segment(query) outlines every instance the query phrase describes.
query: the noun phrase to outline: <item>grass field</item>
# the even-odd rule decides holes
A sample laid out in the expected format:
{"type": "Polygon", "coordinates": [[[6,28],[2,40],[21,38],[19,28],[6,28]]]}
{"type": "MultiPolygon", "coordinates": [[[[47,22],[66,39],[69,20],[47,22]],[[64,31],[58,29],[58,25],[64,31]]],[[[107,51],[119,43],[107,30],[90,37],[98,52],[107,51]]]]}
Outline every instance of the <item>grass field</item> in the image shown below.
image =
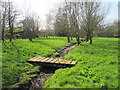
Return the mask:
{"type": "Polygon", "coordinates": [[[85,42],[83,43],[79,46],[77,46],[72,50],[65,56],[66,59],[75,60],[79,62],[74,67],[61,69],[56,70],[55,74],[50,78],[46,81],[44,87],[47,88],[114,88],[118,87],[118,39],[116,38],[95,38],[93,39],[93,43],[91,46],[88,41],[87,43],[85,42]]]}
{"type": "Polygon", "coordinates": [[[5,42],[2,46],[3,50],[2,51],[2,83],[3,87],[18,87],[16,86],[22,83],[28,83],[28,81],[32,78],[29,78],[35,76],[36,72],[39,71],[40,67],[41,66],[36,66],[36,67],[31,64],[27,63],[26,61],[30,58],[34,57],[35,56],[42,56],[46,57],[54,52],[65,45],[66,44],[67,44],[66,38],[62,37],[61,38],[57,37],[53,38],[49,38],[47,39],[45,38],[33,39],[33,42],[31,42],[27,39],[21,39],[13,40],[13,42],[12,43],[7,40],[5,42]]]}

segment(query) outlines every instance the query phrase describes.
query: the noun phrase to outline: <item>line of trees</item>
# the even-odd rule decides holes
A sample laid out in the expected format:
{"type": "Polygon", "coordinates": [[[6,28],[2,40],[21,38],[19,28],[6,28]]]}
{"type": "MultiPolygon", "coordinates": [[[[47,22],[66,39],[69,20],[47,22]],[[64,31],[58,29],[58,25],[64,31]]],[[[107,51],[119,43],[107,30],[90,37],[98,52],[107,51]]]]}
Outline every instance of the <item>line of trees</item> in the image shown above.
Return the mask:
{"type": "Polygon", "coordinates": [[[40,25],[39,21],[39,17],[35,16],[34,16],[30,15],[32,16],[27,16],[20,22],[22,25],[22,38],[28,38],[31,42],[33,38],[35,38],[39,37],[39,29],[40,25]]]}
{"type": "Polygon", "coordinates": [[[99,37],[120,37],[118,30],[118,24],[119,26],[118,21],[116,21],[112,23],[107,25],[102,28],[101,28],[96,31],[96,36],[99,37]]]}
{"type": "Polygon", "coordinates": [[[78,44],[80,44],[82,38],[88,42],[89,40],[91,45],[92,43],[92,37],[95,36],[100,36],[105,37],[105,36],[109,37],[118,36],[118,31],[117,27],[118,23],[117,22],[110,25],[104,26],[103,23],[104,20],[109,11],[107,7],[103,12],[101,2],[96,1],[90,2],[85,1],[83,2],[70,2],[66,0],[57,7],[59,8],[56,7],[55,11],[53,11],[47,14],[46,17],[46,30],[41,30],[40,32],[40,27],[41,25],[39,16],[31,14],[32,13],[26,12],[28,14],[24,16],[22,20],[20,20],[18,24],[16,21],[17,19],[20,14],[19,13],[14,6],[13,3],[8,0],[9,1],[1,1],[0,4],[0,19],[2,36],[2,41],[4,42],[5,39],[9,39],[11,43],[11,41],[16,37],[17,38],[28,39],[31,41],[35,38],[42,37],[57,36],[63,36],[67,37],[67,40],[69,44],[74,36],[75,37],[78,44]],[[19,27],[16,27],[16,23],[17,23],[19,27]]]}
{"type": "Polygon", "coordinates": [[[13,2],[9,1],[11,0],[5,1],[2,0],[0,3],[1,12],[0,17],[0,21],[1,25],[0,29],[2,34],[1,33],[2,38],[1,38],[4,43],[5,38],[6,39],[9,39],[11,43],[12,41],[12,40],[19,37],[20,38],[28,38],[31,42],[33,38],[35,38],[39,37],[39,31],[40,25],[39,16],[36,16],[32,14],[28,14],[26,11],[27,15],[25,17],[21,17],[24,18],[18,22],[17,19],[20,14],[19,13],[14,6],[13,2]],[[18,23],[18,27],[17,25],[18,23]]]}
{"type": "Polygon", "coordinates": [[[18,14],[18,13],[17,9],[16,11],[13,5],[13,3],[8,0],[8,2],[2,1],[0,2],[1,12],[1,20],[0,18],[1,25],[2,39],[3,43],[4,42],[4,38],[6,26],[7,27],[9,28],[9,37],[8,35],[10,42],[11,42],[13,38],[13,32],[15,20],[18,14]]]}
{"type": "Polygon", "coordinates": [[[55,21],[54,26],[55,34],[59,36],[67,36],[68,43],[69,43],[71,39],[69,38],[74,37],[75,37],[78,44],[80,44],[80,38],[84,37],[87,40],[85,41],[89,41],[90,39],[90,44],[92,44],[92,38],[94,33],[97,28],[101,27],[102,24],[101,24],[105,18],[107,14],[108,10],[106,8],[106,12],[104,9],[104,12],[101,12],[101,3],[96,1],[90,2],[69,2],[66,0],[65,1],[58,9],[57,13],[55,17],[55,21]]]}

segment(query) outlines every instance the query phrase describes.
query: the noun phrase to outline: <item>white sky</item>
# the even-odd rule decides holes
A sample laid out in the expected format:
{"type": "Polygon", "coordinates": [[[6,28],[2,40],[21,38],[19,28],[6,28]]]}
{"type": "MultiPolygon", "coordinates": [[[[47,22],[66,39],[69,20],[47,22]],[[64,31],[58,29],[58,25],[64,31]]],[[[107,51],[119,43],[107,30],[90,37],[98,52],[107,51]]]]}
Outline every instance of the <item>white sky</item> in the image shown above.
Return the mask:
{"type": "MultiPolygon", "coordinates": [[[[11,0],[9,1],[13,1],[15,5],[16,8],[22,12],[19,13],[22,13],[26,12],[26,13],[30,11],[33,13],[34,13],[40,16],[42,23],[42,27],[44,28],[45,26],[46,14],[49,13],[50,10],[55,7],[56,4],[57,6],[57,3],[63,1],[61,0],[11,0]]],[[[106,22],[111,22],[115,20],[118,20],[118,7],[117,5],[119,0],[101,0],[108,3],[104,4],[107,6],[109,3],[110,1],[111,3],[110,2],[111,5],[110,12],[108,16],[107,17],[106,22]]],[[[76,0],[69,0],[72,1],[78,1],[76,0]]],[[[87,0],[90,1],[92,0],[87,0]]]]}

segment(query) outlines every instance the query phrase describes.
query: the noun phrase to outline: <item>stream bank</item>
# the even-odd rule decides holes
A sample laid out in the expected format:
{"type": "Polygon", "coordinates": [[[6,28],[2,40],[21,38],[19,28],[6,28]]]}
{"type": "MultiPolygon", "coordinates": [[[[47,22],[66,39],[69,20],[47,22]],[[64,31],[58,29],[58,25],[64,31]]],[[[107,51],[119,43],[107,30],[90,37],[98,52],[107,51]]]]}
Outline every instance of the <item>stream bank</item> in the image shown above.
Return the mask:
{"type": "MultiPolygon", "coordinates": [[[[50,67],[42,66],[42,69],[41,67],[40,72],[38,72],[36,77],[35,77],[31,80],[29,85],[25,85],[25,87],[23,84],[22,88],[29,88],[27,89],[32,90],[36,88],[43,88],[44,84],[44,82],[54,74],[57,69],[60,69],[57,67],[50,67]]],[[[71,43],[67,45],[58,50],[59,51],[53,52],[55,53],[59,53],[57,55],[53,54],[54,55],[49,55],[49,57],[53,57],[63,59],[66,54],[68,54],[69,51],[75,47],[76,43],[71,43]]]]}

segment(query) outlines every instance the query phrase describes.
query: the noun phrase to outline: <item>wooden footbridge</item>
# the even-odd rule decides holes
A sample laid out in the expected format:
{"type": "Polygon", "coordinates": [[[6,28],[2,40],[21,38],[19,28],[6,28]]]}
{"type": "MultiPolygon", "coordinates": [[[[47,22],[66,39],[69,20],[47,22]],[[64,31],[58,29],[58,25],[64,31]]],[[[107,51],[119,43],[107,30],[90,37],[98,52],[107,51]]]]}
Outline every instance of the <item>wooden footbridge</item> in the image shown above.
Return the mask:
{"type": "Polygon", "coordinates": [[[52,58],[40,57],[34,57],[30,59],[29,58],[28,62],[33,63],[38,63],[42,65],[49,66],[62,67],[69,67],[73,66],[78,62],[76,61],[72,61],[63,59],[55,58],[57,59],[52,58]]]}

